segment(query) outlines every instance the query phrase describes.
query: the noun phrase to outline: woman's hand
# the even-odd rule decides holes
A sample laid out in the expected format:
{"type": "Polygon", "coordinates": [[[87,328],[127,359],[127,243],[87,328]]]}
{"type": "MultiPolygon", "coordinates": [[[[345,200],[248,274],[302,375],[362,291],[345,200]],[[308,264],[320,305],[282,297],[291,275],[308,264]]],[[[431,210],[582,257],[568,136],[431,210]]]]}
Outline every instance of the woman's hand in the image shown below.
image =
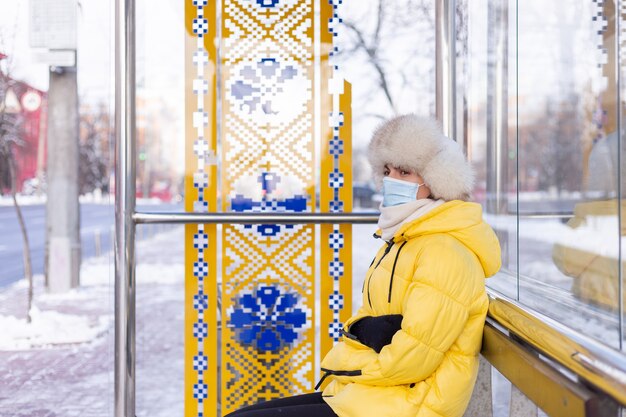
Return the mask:
{"type": "Polygon", "coordinates": [[[384,346],[390,344],[395,333],[400,329],[403,316],[399,314],[391,314],[393,315],[371,316],[366,316],[352,324],[349,329],[349,333],[356,338],[360,342],[379,353],[384,346]]]}

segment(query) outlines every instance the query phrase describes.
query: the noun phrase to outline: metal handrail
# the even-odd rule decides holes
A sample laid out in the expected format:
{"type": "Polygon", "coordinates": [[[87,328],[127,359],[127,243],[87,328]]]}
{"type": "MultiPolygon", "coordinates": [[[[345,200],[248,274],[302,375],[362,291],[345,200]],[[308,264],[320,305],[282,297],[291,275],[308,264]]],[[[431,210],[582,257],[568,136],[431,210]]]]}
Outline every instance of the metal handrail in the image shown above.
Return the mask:
{"type": "Polygon", "coordinates": [[[528,219],[570,219],[574,217],[574,214],[566,213],[522,213],[524,212],[519,213],[515,213],[511,212],[506,214],[518,215],[520,219],[521,218],[528,219]]]}
{"type": "Polygon", "coordinates": [[[274,213],[270,212],[252,213],[248,212],[244,213],[219,212],[213,213],[183,213],[179,212],[175,213],[161,212],[136,212],[133,216],[133,220],[138,224],[162,223],[177,224],[227,223],[232,224],[264,224],[268,223],[277,224],[337,224],[341,223],[362,224],[367,224],[376,223],[380,213],[313,213],[309,212],[305,213],[274,213]]]}
{"type": "Polygon", "coordinates": [[[489,317],[506,329],[529,344],[538,351],[557,362],[567,369],[590,383],[613,398],[626,407],[626,358],[623,354],[544,315],[491,289],[486,289],[490,298],[489,317]]]}
{"type": "MultiPolygon", "coordinates": [[[[133,221],[138,224],[152,224],[156,223],[169,224],[212,224],[221,223],[244,224],[266,223],[285,224],[329,224],[336,223],[371,224],[377,223],[380,212],[351,212],[331,213],[309,212],[299,213],[277,212],[211,212],[207,213],[191,212],[134,212],[133,221]]],[[[552,213],[540,214],[527,214],[519,213],[519,218],[535,218],[548,219],[552,218],[567,219],[574,218],[573,214],[556,214],[552,213]]]]}

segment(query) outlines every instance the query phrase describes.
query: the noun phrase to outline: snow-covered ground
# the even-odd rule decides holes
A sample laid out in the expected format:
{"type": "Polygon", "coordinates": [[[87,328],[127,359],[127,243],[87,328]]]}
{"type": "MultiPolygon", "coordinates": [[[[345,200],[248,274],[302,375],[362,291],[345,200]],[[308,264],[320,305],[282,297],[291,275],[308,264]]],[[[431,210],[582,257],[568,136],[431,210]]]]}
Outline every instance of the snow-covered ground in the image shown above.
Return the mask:
{"type": "MultiPolygon", "coordinates": [[[[46,204],[46,196],[42,194],[43,195],[17,195],[16,198],[18,202],[21,206],[27,205],[42,204],[46,204]]],[[[14,203],[12,197],[9,195],[0,195],[0,206],[12,206],[14,203]]]]}
{"type": "MultiPolygon", "coordinates": [[[[95,193],[90,193],[79,196],[79,203],[101,204],[112,205],[114,197],[111,195],[93,192],[95,193]]],[[[45,194],[33,195],[19,194],[15,197],[21,206],[30,205],[37,205],[46,204],[47,198],[45,194]]],[[[154,205],[163,204],[164,202],[157,198],[136,198],[136,205],[154,205]]],[[[9,195],[0,195],[0,206],[8,206],[13,205],[13,198],[9,195]]]]}
{"type": "MultiPolygon", "coordinates": [[[[35,299],[31,325],[26,324],[26,284],[23,280],[0,292],[0,412],[0,416],[113,416],[113,366],[114,275],[112,254],[84,261],[81,270],[81,287],[64,294],[46,294],[43,285],[43,276],[37,276],[35,280],[35,299]]],[[[182,416],[183,386],[183,301],[184,297],[183,238],[182,227],[177,227],[137,244],[137,308],[136,312],[137,334],[136,338],[137,356],[137,416],[182,416]]]]}

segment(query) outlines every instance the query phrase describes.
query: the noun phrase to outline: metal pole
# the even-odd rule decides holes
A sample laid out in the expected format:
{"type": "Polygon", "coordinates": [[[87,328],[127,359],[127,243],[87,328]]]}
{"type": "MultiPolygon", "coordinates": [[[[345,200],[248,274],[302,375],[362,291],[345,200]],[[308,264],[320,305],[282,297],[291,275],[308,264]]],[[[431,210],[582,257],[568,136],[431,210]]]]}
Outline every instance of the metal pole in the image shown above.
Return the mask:
{"type": "Polygon", "coordinates": [[[442,124],[444,134],[449,137],[456,140],[456,125],[455,121],[456,107],[455,93],[456,91],[456,65],[455,24],[456,0],[437,0],[436,5],[436,117],[442,124]]]}
{"type": "Polygon", "coordinates": [[[488,92],[487,115],[487,189],[488,193],[487,210],[492,213],[503,214],[507,212],[506,189],[508,155],[507,150],[508,84],[508,5],[506,1],[497,0],[490,3],[488,10],[488,51],[487,86],[488,92]]]}
{"type": "MultiPolygon", "coordinates": [[[[620,25],[620,21],[622,18],[622,5],[619,0],[615,0],[615,10],[613,18],[615,23],[614,51],[615,59],[614,67],[616,82],[616,103],[618,103],[616,111],[616,132],[618,139],[617,166],[618,204],[618,220],[619,224],[618,228],[621,232],[621,227],[624,223],[622,207],[621,203],[624,196],[624,192],[622,188],[624,184],[624,167],[622,166],[624,146],[624,141],[622,129],[622,98],[621,93],[622,83],[621,79],[622,63],[622,56],[620,53],[622,42],[622,35],[620,25]]],[[[618,252],[620,255],[620,266],[618,270],[618,294],[619,346],[620,350],[624,350],[624,296],[623,292],[624,284],[624,255],[622,255],[623,243],[621,237],[618,241],[618,252]]]]}
{"type": "MultiPolygon", "coordinates": [[[[488,60],[487,65],[487,143],[486,206],[486,212],[498,215],[504,215],[509,213],[507,178],[508,167],[508,1],[500,0],[490,0],[488,4],[488,11],[487,28],[488,32],[487,41],[488,60]]],[[[502,265],[509,265],[509,259],[510,243],[509,234],[506,230],[500,230],[496,232],[501,245],[502,265]]],[[[517,290],[519,293],[519,281],[517,290]]]]}
{"type": "Polygon", "coordinates": [[[135,225],[132,218],[135,208],[135,179],[136,175],[135,156],[135,9],[134,0],[116,0],[115,49],[116,58],[115,67],[115,133],[116,137],[115,196],[115,216],[116,228],[115,251],[115,392],[114,417],[135,417],[135,263],[135,225]]]}
{"type": "Polygon", "coordinates": [[[372,224],[378,221],[379,214],[374,212],[370,213],[260,213],[178,213],[163,212],[159,213],[137,212],[132,216],[136,224],[206,224],[210,223],[227,224],[336,224],[340,223],[361,224],[372,224]]]}

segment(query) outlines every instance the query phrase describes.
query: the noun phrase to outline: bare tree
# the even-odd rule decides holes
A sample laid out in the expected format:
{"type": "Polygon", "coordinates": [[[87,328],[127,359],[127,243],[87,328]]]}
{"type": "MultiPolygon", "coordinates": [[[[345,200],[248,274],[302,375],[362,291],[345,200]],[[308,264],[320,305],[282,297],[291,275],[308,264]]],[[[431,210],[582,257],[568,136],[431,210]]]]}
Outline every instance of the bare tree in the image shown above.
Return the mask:
{"type": "Polygon", "coordinates": [[[10,76],[11,60],[6,56],[0,53],[0,65],[4,60],[5,66],[4,72],[0,66],[0,190],[3,194],[7,190],[11,194],[22,236],[24,270],[25,276],[28,281],[27,322],[31,323],[31,310],[33,298],[33,281],[31,256],[27,229],[21,209],[16,197],[17,191],[17,170],[14,153],[16,146],[24,146],[21,138],[22,120],[18,112],[14,112],[7,104],[7,97],[14,88],[16,83],[10,76]]]}
{"type": "MultiPolygon", "coordinates": [[[[363,97],[353,97],[356,106],[361,108],[360,117],[382,119],[400,112],[413,111],[435,113],[435,11],[434,2],[427,0],[398,0],[391,2],[380,0],[364,0],[342,10],[342,26],[338,56],[345,69],[358,71],[359,83],[368,86],[363,97]]],[[[463,57],[467,55],[467,33],[466,0],[460,0],[457,5],[456,16],[457,55],[463,57]]],[[[457,69],[464,75],[465,67],[457,69]]],[[[466,65],[464,59],[461,64],[466,65]]]]}
{"type": "MultiPolygon", "coordinates": [[[[342,45],[339,55],[342,59],[349,60],[356,58],[360,61],[364,61],[372,70],[376,88],[371,90],[371,94],[382,93],[387,105],[393,113],[398,113],[398,92],[404,89],[392,87],[401,83],[403,87],[410,83],[414,88],[415,74],[411,74],[411,69],[402,64],[409,60],[429,55],[428,36],[428,30],[424,30],[422,35],[415,35],[414,50],[407,54],[393,56],[393,48],[399,38],[404,42],[410,42],[410,38],[405,37],[407,29],[415,34],[419,33],[421,29],[416,29],[416,23],[421,22],[420,28],[433,25],[430,21],[427,1],[403,1],[390,3],[379,0],[375,2],[367,2],[369,6],[364,8],[359,4],[358,10],[361,14],[342,18],[346,36],[346,45],[342,45]]],[[[375,110],[369,116],[384,117],[375,110]]]]}
{"type": "Polygon", "coordinates": [[[368,56],[368,61],[375,70],[378,77],[378,85],[382,90],[388,102],[394,113],[398,112],[397,111],[389,86],[387,78],[387,74],[383,66],[380,55],[381,43],[381,29],[385,16],[385,11],[382,0],[379,0],[377,9],[375,30],[371,34],[367,34],[354,22],[347,20],[345,22],[345,26],[352,31],[356,38],[356,42],[354,46],[353,50],[361,49],[368,56]]]}

